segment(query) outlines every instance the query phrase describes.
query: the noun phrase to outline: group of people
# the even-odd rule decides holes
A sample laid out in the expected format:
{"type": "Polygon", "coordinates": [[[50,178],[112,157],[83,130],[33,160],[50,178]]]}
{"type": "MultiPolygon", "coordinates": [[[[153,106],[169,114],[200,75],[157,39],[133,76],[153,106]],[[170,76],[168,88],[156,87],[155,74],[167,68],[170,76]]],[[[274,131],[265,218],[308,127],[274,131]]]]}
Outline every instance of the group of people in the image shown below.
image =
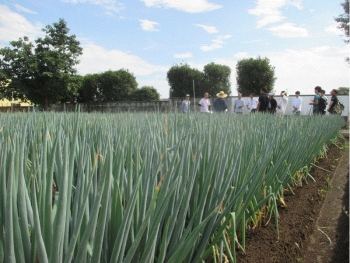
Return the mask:
{"type": "Polygon", "coordinates": [[[331,98],[330,103],[328,103],[328,99],[325,95],[325,90],[318,86],[316,86],[314,90],[315,94],[313,101],[309,104],[313,106],[313,114],[316,115],[320,115],[318,114],[324,115],[326,114],[326,110],[331,114],[336,114],[335,109],[335,107],[339,100],[338,101],[337,94],[337,90],[333,89],[331,92],[331,98]],[[328,104],[328,109],[327,107],[328,104]]]}
{"type": "MultiPolygon", "coordinates": [[[[274,113],[285,114],[288,103],[287,93],[285,91],[281,91],[279,103],[275,100],[273,92],[268,94],[266,89],[262,88],[258,99],[254,97],[254,93],[251,93],[246,103],[242,98],[242,94],[238,92],[238,97],[234,102],[234,107],[233,111],[238,114],[242,114],[245,106],[252,113],[258,112],[276,114],[274,113]]],[[[313,114],[326,114],[326,109],[329,113],[334,114],[334,106],[338,103],[337,92],[334,88],[331,92],[332,97],[329,104],[324,90],[318,86],[315,89],[315,95],[313,100],[308,104],[313,106],[313,114]]],[[[215,95],[217,96],[213,104],[215,112],[228,112],[228,105],[225,99],[228,95],[221,91],[215,95]]],[[[211,105],[208,93],[205,93],[203,98],[199,101],[198,106],[200,106],[200,112],[207,113],[212,113],[211,105]]],[[[300,115],[302,108],[302,99],[299,91],[295,91],[295,97],[292,102],[293,114],[300,115]]],[[[187,113],[190,108],[190,95],[187,93],[185,99],[182,103],[182,112],[187,113]]]]}
{"type": "MultiPolygon", "coordinates": [[[[281,92],[281,98],[279,102],[278,103],[274,97],[274,94],[272,93],[267,94],[267,90],[264,88],[262,89],[261,90],[261,94],[260,94],[258,99],[254,98],[255,93],[251,93],[247,102],[247,108],[251,113],[260,112],[265,112],[273,114],[277,112],[283,113],[284,114],[285,113],[288,102],[288,98],[286,92],[284,91],[281,92]]],[[[237,100],[235,101],[241,100],[242,95],[240,93],[237,100]]]]}

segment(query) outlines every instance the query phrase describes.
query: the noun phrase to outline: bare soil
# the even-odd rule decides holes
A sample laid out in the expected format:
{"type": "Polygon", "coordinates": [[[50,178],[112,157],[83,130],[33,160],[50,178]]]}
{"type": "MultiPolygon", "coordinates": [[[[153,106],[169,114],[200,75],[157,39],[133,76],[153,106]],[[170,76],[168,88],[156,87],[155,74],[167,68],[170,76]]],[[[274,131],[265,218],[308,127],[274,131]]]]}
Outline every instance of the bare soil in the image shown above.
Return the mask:
{"type": "MultiPolygon", "coordinates": [[[[309,173],[315,178],[316,182],[311,181],[294,190],[294,195],[289,192],[285,193],[286,208],[279,207],[279,239],[277,236],[275,225],[273,220],[266,226],[253,230],[249,230],[246,235],[247,240],[245,253],[241,252],[237,254],[237,262],[242,263],[289,263],[300,262],[309,263],[318,262],[316,258],[305,261],[304,258],[308,253],[308,246],[311,245],[310,238],[317,229],[316,225],[326,196],[331,187],[330,180],[333,174],[315,167],[309,173]]],[[[345,263],[349,262],[349,215],[345,212],[349,211],[349,167],[347,164],[347,175],[344,182],[346,182],[342,187],[345,192],[341,200],[330,200],[342,204],[344,211],[338,220],[337,226],[334,226],[336,241],[332,250],[328,251],[324,251],[320,249],[319,253],[328,253],[322,257],[328,259],[321,262],[338,263],[345,263]]],[[[336,146],[331,145],[327,154],[327,157],[319,160],[316,165],[330,171],[334,172],[344,152],[349,149],[341,150],[336,146]]]]}

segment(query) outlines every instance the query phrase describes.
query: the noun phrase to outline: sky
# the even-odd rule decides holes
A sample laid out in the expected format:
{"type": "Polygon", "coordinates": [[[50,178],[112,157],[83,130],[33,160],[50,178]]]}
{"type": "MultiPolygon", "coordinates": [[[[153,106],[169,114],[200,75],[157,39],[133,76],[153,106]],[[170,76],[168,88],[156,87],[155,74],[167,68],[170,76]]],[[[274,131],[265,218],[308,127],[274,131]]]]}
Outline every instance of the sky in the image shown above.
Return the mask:
{"type": "Polygon", "coordinates": [[[298,90],[303,94],[312,94],[315,86],[320,86],[328,92],[333,88],[349,87],[349,65],[345,61],[345,57],[349,56],[349,45],[344,44],[344,39],[334,19],[344,12],[341,4],[345,0],[186,0],[0,0],[0,47],[9,46],[9,42],[27,35],[32,41],[43,34],[41,29],[58,21],[61,17],[66,21],[71,35],[75,34],[83,49],[77,72],[82,75],[112,70],[127,69],[135,76],[139,86],[154,86],[163,98],[169,98],[169,87],[166,76],[169,69],[176,64],[185,63],[202,71],[204,66],[212,62],[228,66],[232,69],[231,80],[232,95],[236,95],[236,62],[245,58],[267,57],[275,70],[276,81],[274,89],[277,94],[283,90],[291,94],[298,90]]]}

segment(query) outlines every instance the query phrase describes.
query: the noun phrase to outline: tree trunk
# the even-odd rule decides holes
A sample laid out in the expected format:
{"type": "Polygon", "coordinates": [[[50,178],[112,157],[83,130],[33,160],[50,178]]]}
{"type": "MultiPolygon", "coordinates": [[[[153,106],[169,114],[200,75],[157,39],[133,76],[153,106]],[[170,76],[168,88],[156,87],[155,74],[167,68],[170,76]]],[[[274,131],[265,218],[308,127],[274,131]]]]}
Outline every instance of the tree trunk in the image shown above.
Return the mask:
{"type": "Polygon", "coordinates": [[[48,99],[46,96],[44,100],[44,106],[43,104],[44,108],[44,111],[47,111],[49,106],[48,103],[48,99]]]}

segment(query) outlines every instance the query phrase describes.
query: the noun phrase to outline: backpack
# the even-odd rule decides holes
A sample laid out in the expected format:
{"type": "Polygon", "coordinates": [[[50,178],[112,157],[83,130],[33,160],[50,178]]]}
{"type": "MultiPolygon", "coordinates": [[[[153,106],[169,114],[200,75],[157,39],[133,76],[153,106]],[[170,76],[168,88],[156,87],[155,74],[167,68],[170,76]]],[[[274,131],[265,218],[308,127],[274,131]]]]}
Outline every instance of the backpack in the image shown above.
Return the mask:
{"type": "Polygon", "coordinates": [[[342,103],[338,101],[339,102],[335,105],[333,110],[334,112],[335,113],[340,115],[344,109],[345,108],[343,104],[342,103]]]}
{"type": "Polygon", "coordinates": [[[319,107],[319,111],[323,111],[322,112],[326,110],[326,102],[325,98],[321,97],[319,100],[318,107],[319,107]]]}

